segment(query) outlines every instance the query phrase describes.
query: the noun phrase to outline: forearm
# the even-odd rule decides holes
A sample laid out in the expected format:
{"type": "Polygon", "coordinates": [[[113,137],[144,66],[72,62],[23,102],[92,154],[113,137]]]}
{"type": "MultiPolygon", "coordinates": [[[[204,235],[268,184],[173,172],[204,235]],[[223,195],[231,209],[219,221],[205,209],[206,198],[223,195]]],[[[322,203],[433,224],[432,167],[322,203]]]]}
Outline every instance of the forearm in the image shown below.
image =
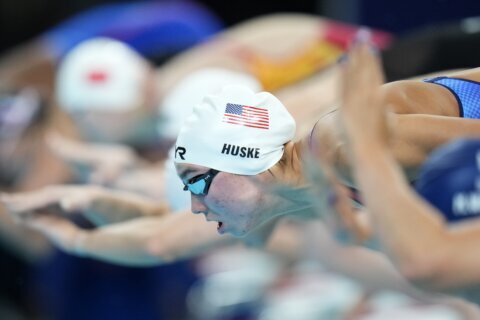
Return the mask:
{"type": "Polygon", "coordinates": [[[90,232],[86,232],[81,235],[74,249],[74,253],[85,256],[118,264],[142,266],[157,265],[168,263],[196,256],[215,247],[231,243],[232,239],[228,237],[222,237],[217,234],[215,224],[207,224],[202,218],[189,213],[180,213],[162,217],[149,217],[101,228],[90,232]]]}
{"type": "Polygon", "coordinates": [[[458,138],[465,137],[480,137],[480,124],[477,120],[454,117],[439,116],[422,114],[393,114],[392,150],[395,157],[403,167],[415,167],[420,165],[424,161],[431,151],[443,144],[458,138]]]}
{"type": "Polygon", "coordinates": [[[384,254],[363,247],[350,245],[346,246],[339,243],[333,238],[329,230],[327,230],[323,224],[316,223],[309,225],[303,233],[308,237],[306,242],[308,246],[305,250],[312,251],[310,248],[314,248],[315,255],[323,265],[331,270],[342,274],[353,279],[369,290],[392,290],[400,292],[423,299],[423,294],[409,285],[384,254]]]}
{"type": "Polygon", "coordinates": [[[357,281],[369,291],[374,291],[391,290],[402,293],[425,303],[430,303],[447,305],[457,309],[461,312],[465,312],[469,310],[478,317],[478,312],[474,306],[463,300],[454,298],[450,295],[439,294],[438,291],[432,292],[428,290],[426,291],[411,284],[395,267],[387,258],[383,253],[371,250],[361,247],[344,247],[338,255],[340,265],[335,269],[344,273],[348,276],[357,281]]]}
{"type": "MultiPolygon", "coordinates": [[[[422,114],[401,114],[389,113],[389,119],[391,123],[391,149],[395,160],[400,164],[403,169],[407,170],[411,169],[415,171],[426,159],[431,152],[438,147],[455,139],[463,137],[480,137],[480,124],[477,120],[454,117],[441,116],[422,114]]],[[[331,159],[336,165],[339,171],[343,173],[347,178],[349,175],[349,168],[347,167],[351,162],[349,156],[348,145],[343,143],[343,138],[336,133],[336,122],[329,118],[323,120],[317,126],[315,130],[315,141],[321,150],[327,150],[331,155],[331,159]],[[325,133],[327,126],[329,131],[325,133]],[[324,127],[320,129],[320,124],[324,127]]],[[[353,132],[349,136],[357,133],[353,132]]]]}
{"type": "Polygon", "coordinates": [[[407,274],[411,272],[418,273],[430,270],[407,270],[413,265],[420,267],[417,261],[426,261],[426,252],[431,262],[436,259],[436,255],[441,256],[441,249],[446,239],[442,220],[439,215],[434,214],[434,210],[422,201],[418,197],[411,189],[394,159],[386,148],[372,143],[367,147],[361,146],[357,143],[353,148],[355,177],[363,194],[366,206],[371,214],[375,229],[388,254],[399,268],[407,274]]]}
{"type": "Polygon", "coordinates": [[[160,216],[166,214],[168,211],[168,206],[164,203],[152,200],[146,197],[123,191],[117,191],[100,188],[98,192],[98,196],[94,197],[88,208],[85,212],[86,217],[90,219],[94,223],[99,226],[109,224],[130,220],[135,218],[144,217],[160,216]]]}
{"type": "Polygon", "coordinates": [[[329,261],[335,263],[333,270],[340,272],[358,282],[364,287],[369,290],[375,291],[388,290],[397,291],[415,298],[424,300],[428,298],[428,295],[413,287],[396,269],[384,254],[366,248],[350,246],[341,248],[336,255],[336,261],[329,261]]]}
{"type": "Polygon", "coordinates": [[[479,274],[480,258],[477,253],[480,242],[480,221],[471,220],[466,223],[451,227],[446,231],[448,239],[443,244],[441,249],[445,258],[435,268],[436,273],[435,282],[431,287],[442,290],[453,290],[458,293],[457,288],[466,293],[473,287],[475,292],[479,291],[475,289],[480,281],[480,272],[479,274]]]}
{"type": "Polygon", "coordinates": [[[83,231],[77,236],[72,253],[77,255],[96,259],[117,264],[135,266],[148,266],[162,264],[163,262],[161,257],[153,255],[148,249],[147,242],[153,231],[151,228],[154,224],[151,218],[142,218],[136,220],[100,228],[92,231],[83,231]]]}

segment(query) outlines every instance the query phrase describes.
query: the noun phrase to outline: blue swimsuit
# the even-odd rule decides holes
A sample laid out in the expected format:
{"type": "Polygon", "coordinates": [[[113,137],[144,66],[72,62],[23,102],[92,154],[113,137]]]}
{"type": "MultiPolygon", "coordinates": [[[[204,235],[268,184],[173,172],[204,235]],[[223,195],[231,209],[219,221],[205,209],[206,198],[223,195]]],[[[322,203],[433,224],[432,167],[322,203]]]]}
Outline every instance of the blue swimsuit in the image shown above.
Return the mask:
{"type": "Polygon", "coordinates": [[[448,89],[455,97],[457,101],[459,106],[460,116],[464,118],[480,119],[480,83],[475,81],[457,78],[443,77],[438,77],[430,79],[425,79],[424,82],[434,83],[442,86],[448,89]]]}

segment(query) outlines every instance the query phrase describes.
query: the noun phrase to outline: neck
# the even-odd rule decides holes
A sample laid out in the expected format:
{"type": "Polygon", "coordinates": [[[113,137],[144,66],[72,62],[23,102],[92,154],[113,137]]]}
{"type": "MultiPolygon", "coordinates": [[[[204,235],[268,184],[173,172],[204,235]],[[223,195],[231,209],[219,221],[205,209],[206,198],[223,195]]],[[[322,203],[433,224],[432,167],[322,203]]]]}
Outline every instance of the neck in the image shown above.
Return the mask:
{"type": "Polygon", "coordinates": [[[302,219],[309,219],[318,216],[315,212],[315,207],[312,203],[312,196],[307,187],[295,188],[285,187],[285,190],[278,190],[279,200],[277,206],[278,210],[275,210],[272,217],[275,218],[289,216],[302,219]]]}
{"type": "MultiPolygon", "coordinates": [[[[258,247],[264,246],[269,239],[280,219],[286,217],[290,217],[296,219],[311,219],[317,216],[315,211],[311,204],[305,202],[301,204],[297,201],[293,202],[283,198],[277,202],[274,207],[279,210],[272,209],[270,217],[245,236],[244,241],[247,245],[258,247]]],[[[301,200],[297,197],[294,197],[298,200],[301,200]]],[[[295,193],[298,195],[301,193],[295,193]]]]}
{"type": "Polygon", "coordinates": [[[312,217],[312,195],[307,191],[309,190],[303,174],[303,165],[300,156],[301,151],[299,145],[289,141],[285,146],[283,157],[276,165],[269,170],[271,175],[271,181],[269,184],[275,186],[268,191],[273,195],[269,208],[273,208],[270,218],[276,218],[282,216],[291,215],[308,218],[312,217]]]}

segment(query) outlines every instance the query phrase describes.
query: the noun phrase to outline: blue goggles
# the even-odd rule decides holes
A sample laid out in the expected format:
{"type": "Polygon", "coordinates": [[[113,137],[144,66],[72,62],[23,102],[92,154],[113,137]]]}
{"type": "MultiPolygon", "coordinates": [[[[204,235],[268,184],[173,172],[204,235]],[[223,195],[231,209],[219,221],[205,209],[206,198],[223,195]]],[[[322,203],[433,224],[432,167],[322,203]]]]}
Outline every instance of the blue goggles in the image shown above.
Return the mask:
{"type": "Polygon", "coordinates": [[[189,180],[185,185],[183,189],[185,191],[190,191],[192,194],[204,196],[208,194],[209,189],[213,179],[219,172],[218,170],[211,169],[203,174],[194,177],[189,180]]]}

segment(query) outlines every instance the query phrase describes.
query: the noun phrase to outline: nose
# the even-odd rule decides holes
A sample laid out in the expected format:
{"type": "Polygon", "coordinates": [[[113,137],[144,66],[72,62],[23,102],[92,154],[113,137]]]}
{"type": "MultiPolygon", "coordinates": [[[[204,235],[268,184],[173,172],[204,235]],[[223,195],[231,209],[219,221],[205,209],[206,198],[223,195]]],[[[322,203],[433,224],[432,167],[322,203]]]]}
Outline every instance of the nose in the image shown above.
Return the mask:
{"type": "Polygon", "coordinates": [[[207,214],[208,210],[208,209],[201,199],[199,197],[192,194],[191,197],[191,209],[192,213],[196,214],[200,214],[202,213],[207,214]]]}

